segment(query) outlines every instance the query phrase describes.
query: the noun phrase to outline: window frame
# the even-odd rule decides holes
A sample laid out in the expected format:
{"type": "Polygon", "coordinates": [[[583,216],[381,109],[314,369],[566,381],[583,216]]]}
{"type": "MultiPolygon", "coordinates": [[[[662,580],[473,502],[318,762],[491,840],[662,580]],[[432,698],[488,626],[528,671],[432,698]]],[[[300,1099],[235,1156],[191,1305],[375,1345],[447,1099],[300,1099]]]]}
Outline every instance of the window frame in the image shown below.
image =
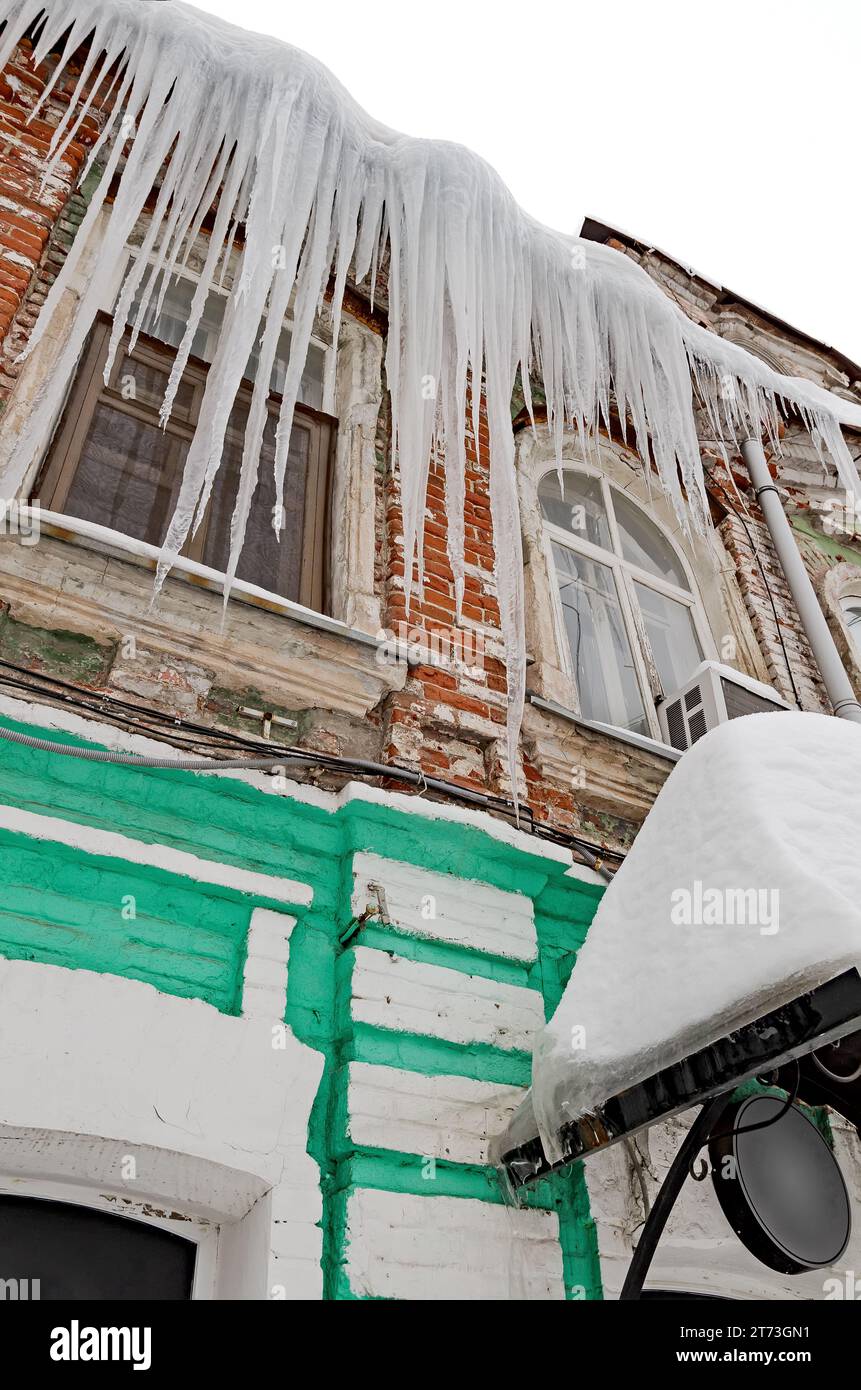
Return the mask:
{"type": "Polygon", "coordinates": [[[120,1219],[128,1219],[166,1231],[188,1240],[196,1247],[195,1262],[189,1301],[212,1301],[216,1296],[219,1244],[223,1223],[200,1215],[187,1208],[186,1201],[155,1201],[132,1195],[128,1186],[120,1187],[102,1183],[98,1187],[40,1176],[9,1176],[0,1167],[0,1193],[5,1196],[24,1197],[46,1202],[57,1202],[84,1208],[120,1219]]]}
{"type": "Polygon", "coordinates": [[[545,517],[541,506],[540,489],[548,475],[556,475],[556,464],[552,461],[537,474],[536,485],[545,557],[551,582],[554,630],[565,673],[579,696],[579,686],[566,631],[557,571],[552,551],[552,541],[607,568],[612,574],[622,619],[629,642],[649,733],[658,742],[663,742],[656,706],[659,700],[672,692],[664,690],[651,647],[635,587],[638,582],[689,609],[695,633],[705,660],[714,654],[714,644],[693,573],[686,557],[667,529],[632,492],[615,484],[597,467],[564,460],[563,471],[588,477],[598,482],[613,549],[607,550],[556,525],[545,517]],[[621,537],[613,503],[613,492],[620,492],[661,535],[671,550],[688,582],[689,588],[685,590],[626,559],[622,552],[621,537]]]}
{"type": "MultiPolygon", "coordinates": [[[[108,385],[103,380],[113,322],[111,314],[101,310],[96,316],[76,370],[59,423],[35,481],[30,499],[38,498],[42,506],[62,514],[97,407],[102,404],[150,425],[158,424],[158,409],[122,397],[115,384],[127,356],[168,373],[176,357],[176,349],[147,334],[139,333],[133,352],[129,352],[132,330],[126,327],[115,354],[108,385]]],[[[310,439],[303,520],[299,592],[289,600],[320,613],[327,612],[330,595],[328,553],[333,465],[338,419],[297,401],[294,412],[295,420],[307,427],[310,439]]],[[[191,412],[175,406],[164,432],[187,443],[192,439],[210,364],[190,354],[180,381],[193,391],[191,412]]],[[[195,536],[188,536],[182,555],[202,564],[212,510],[211,498],[195,536]]],[[[249,407],[254,383],[245,377],[237,394],[237,402],[249,407]]],[[[269,392],[268,413],[277,419],[282,399],[278,392],[269,392]]]]}
{"type": "Polygon", "coordinates": [[[845,633],[848,647],[852,656],[859,665],[861,665],[861,628],[856,634],[853,630],[854,626],[861,621],[861,585],[858,581],[854,581],[840,592],[837,599],[837,606],[841,623],[845,633]],[[849,619],[850,608],[858,608],[860,617],[849,619]]]}

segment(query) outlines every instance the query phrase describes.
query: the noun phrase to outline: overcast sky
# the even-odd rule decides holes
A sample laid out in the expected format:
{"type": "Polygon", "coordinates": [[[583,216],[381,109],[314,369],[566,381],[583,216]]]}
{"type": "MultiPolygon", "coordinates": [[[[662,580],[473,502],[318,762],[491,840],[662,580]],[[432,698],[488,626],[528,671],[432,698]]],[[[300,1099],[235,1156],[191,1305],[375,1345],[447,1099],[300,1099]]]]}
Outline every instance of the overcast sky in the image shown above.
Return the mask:
{"type": "Polygon", "coordinates": [[[725,0],[721,4],[656,0],[485,2],[481,0],[314,0],[301,4],[270,0],[197,0],[198,6],[242,26],[282,37],[324,62],[374,118],[411,135],[455,140],[469,146],[495,166],[527,212],[562,231],[577,232],[586,213],[629,232],[861,362],[858,72],[861,7],[856,0],[725,0]]]}

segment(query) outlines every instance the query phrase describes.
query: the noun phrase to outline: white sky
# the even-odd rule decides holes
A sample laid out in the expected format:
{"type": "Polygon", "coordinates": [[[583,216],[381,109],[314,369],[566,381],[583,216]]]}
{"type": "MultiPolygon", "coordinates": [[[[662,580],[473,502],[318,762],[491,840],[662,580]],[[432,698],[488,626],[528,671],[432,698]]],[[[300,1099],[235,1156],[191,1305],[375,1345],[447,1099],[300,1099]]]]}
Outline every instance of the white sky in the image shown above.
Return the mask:
{"type": "Polygon", "coordinates": [[[591,0],[536,0],[518,5],[499,0],[304,0],[196,0],[197,7],[293,43],[325,63],[373,117],[410,135],[454,140],[472,147],[497,169],[527,212],[562,231],[577,232],[585,213],[638,236],[861,363],[858,65],[861,8],[856,0],[731,0],[705,5],[699,0],[591,0]]]}

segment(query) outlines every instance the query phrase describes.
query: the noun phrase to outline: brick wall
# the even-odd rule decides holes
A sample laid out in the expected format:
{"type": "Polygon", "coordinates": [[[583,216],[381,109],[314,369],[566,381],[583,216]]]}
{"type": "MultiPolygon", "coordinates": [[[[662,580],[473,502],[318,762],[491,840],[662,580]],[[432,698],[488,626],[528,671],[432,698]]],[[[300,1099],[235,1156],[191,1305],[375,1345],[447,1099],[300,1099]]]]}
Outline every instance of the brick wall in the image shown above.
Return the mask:
{"type": "Polygon", "coordinates": [[[58,272],[85,212],[86,200],[78,190],[80,176],[100,129],[97,116],[88,114],[42,188],[44,163],[54,130],[68,110],[80,69],[71,63],[36,117],[31,119],[53,71],[50,62],[34,67],[30,44],[23,43],[0,78],[0,410],[6,403],[21,369],[15,360],[25,345],[49,289],[58,272]]]}
{"type": "Polygon", "coordinates": [[[433,460],[428,481],[424,523],[424,586],[420,591],[417,563],[413,571],[409,615],[406,606],[402,518],[398,478],[389,471],[383,484],[385,508],[382,578],[385,628],[431,650],[435,639],[443,662],[412,665],[404,690],[389,698],[385,715],[385,756],[418,768],[430,775],[486,790],[499,774],[499,742],[505,727],[507,692],[495,579],[492,529],[490,521],[487,424],[482,411],[479,426],[479,450],[470,428],[467,435],[465,526],[465,576],[461,623],[457,623],[454,580],[447,552],[447,525],[442,460],[433,460]]]}
{"type": "MultiPolygon", "coordinates": [[[[489,1140],[504,1129],[528,1086],[533,1033],[556,1004],[604,889],[564,851],[503,828],[484,815],[386,798],[361,788],[348,798],[275,791],[259,772],[201,778],[190,772],[87,763],[0,740],[0,858],[5,894],[0,915],[0,991],[6,1023],[0,1067],[9,1123],[119,1139],[133,1156],[142,1142],[207,1157],[233,1168],[253,1167],[273,1186],[268,1286],[286,1286],[286,1297],[510,1298],[521,1278],[534,1298],[595,1297],[601,1281],[581,1171],[540,1184],[527,1210],[510,1217],[489,1161],[489,1140]],[[46,1048],[57,1049],[45,1087],[31,1081],[46,1048]],[[99,1085],[80,1088],[80,1075],[95,1076],[99,1085]]],[[[0,714],[36,733],[141,752],[138,738],[64,712],[40,710],[35,724],[22,702],[0,700],[0,714]]],[[[79,1175],[84,1188],[117,1186],[88,1162],[79,1175]]],[[[220,1245],[218,1262],[261,1260],[220,1245]]],[[[194,1198],[211,1205],[211,1174],[204,1174],[194,1198]]],[[[184,1210],[179,1183],[168,1196],[169,1210],[184,1210]]],[[[124,1188],[132,1199],[152,1172],[140,1158],[141,1185],[124,1188]]]]}
{"type": "Polygon", "coordinates": [[[786,700],[793,704],[798,700],[803,709],[818,712],[828,711],[830,707],[808,643],[799,625],[790,594],[761,512],[749,504],[750,516],[745,518],[748,527],[734,514],[729,514],[719,527],[724,544],[735,562],[738,582],[762,652],[765,658],[771,683],[786,700]]]}

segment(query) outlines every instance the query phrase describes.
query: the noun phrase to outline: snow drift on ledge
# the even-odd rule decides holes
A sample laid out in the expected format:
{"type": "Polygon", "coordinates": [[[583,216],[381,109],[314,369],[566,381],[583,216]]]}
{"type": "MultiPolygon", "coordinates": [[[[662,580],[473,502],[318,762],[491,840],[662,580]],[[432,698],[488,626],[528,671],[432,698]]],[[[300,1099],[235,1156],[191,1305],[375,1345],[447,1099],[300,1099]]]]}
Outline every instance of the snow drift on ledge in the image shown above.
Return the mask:
{"type": "Polygon", "coordinates": [[[246,227],[244,248],[157,575],[157,589],[204,510],[219,469],[228,414],[268,308],[235,502],[225,597],[234,578],[256,481],[271,370],[285,311],[292,305],[292,345],[276,444],[277,530],[294,407],[317,307],[333,275],[335,336],[347,275],[373,284],[382,254],[389,254],[389,324],[386,369],[402,494],[407,585],[421,550],[425,489],[432,449],[444,446],[450,556],[459,607],[463,591],[465,429],[469,398],[475,424],[483,380],[488,417],[491,509],[500,564],[496,574],[509,681],[509,757],[512,770],[526,683],[522,562],[510,405],[519,375],[530,411],[530,374],[541,383],[557,451],[566,426],[577,428],[585,444],[615,402],[644,459],[651,450],[661,481],[685,526],[707,525],[701,462],[694,425],[692,378],[717,438],[733,443],[751,427],[775,437],[779,402],[796,407],[820,450],[828,450],[848,491],[861,489],[839,422],[861,427],[861,408],[799,379],[782,377],[742,349],[693,324],[633,261],[611,249],[552,231],[526,216],[492,168],[462,146],[404,137],[372,121],[320,64],[280,41],[250,34],[173,0],[0,0],[0,64],[41,11],[48,15],[34,54],[38,62],[60,41],[64,63],[88,40],[88,55],[76,89],[84,101],[70,106],[52,141],[45,177],[61,157],[95,94],[113,96],[113,117],[92,151],[88,165],[105,169],[66,265],[52,288],[26,351],[36,347],[78,263],[115,173],[120,181],[95,276],[81,298],[71,334],[0,482],[3,496],[13,496],[27,481],[111,276],[161,169],[167,165],[140,256],[128,274],[116,308],[111,357],[140,289],[135,327],[145,319],[156,274],[141,286],[146,260],[177,269],[221,189],[205,265],[161,411],[168,418],[209,287],[226,263],[240,221],[246,227]]]}
{"type": "MultiPolygon", "coordinates": [[[[751,715],[724,723],[701,739],[680,760],[659,794],[627,858],[604,895],[557,1010],[536,1041],[530,1106],[550,1162],[560,1159],[555,1137],[563,1124],[731,1031],[861,962],[861,726],[832,717],[794,712],[751,715]],[[756,914],[749,890],[757,890],[756,914]]],[[[525,1138],[523,1107],[512,1123],[516,1143],[525,1138]]]]}

